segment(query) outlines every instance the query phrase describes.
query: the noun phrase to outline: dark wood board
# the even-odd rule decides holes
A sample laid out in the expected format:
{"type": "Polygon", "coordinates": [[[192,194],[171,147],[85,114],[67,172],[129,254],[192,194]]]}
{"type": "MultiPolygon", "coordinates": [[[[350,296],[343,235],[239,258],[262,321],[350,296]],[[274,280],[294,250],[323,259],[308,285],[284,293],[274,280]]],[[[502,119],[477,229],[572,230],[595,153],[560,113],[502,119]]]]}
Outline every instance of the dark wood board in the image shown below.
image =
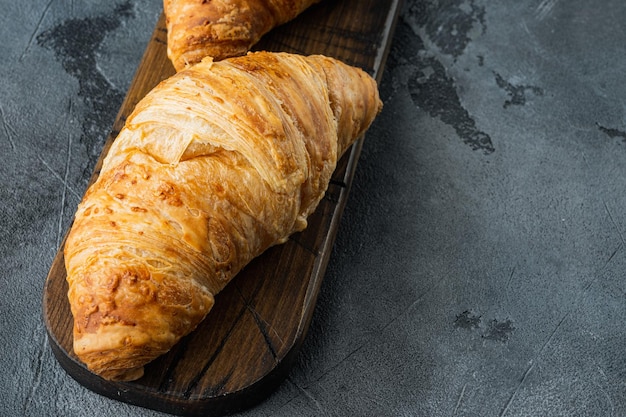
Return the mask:
{"type": "MultiPolygon", "coordinates": [[[[285,244],[271,248],[248,265],[216,298],[216,304],[203,323],[165,355],[146,366],[144,377],[134,382],[108,382],[89,372],[77,359],[72,348],[72,319],[67,298],[66,273],[61,245],[48,273],[43,295],[43,315],[53,353],[66,372],[87,388],[110,398],[173,414],[214,416],[228,414],[252,406],[267,397],[286,376],[306,335],[310,322],[364,139],[360,138],[340,161],[326,195],[313,215],[306,230],[291,237],[285,244]]],[[[253,49],[309,54],[324,54],[362,68],[379,80],[384,66],[402,0],[326,0],[310,8],[293,21],[272,31],[253,49]]],[[[103,158],[137,102],[158,83],[175,72],[166,55],[166,29],[161,15],[93,174],[92,182],[97,178],[103,158]]]]}

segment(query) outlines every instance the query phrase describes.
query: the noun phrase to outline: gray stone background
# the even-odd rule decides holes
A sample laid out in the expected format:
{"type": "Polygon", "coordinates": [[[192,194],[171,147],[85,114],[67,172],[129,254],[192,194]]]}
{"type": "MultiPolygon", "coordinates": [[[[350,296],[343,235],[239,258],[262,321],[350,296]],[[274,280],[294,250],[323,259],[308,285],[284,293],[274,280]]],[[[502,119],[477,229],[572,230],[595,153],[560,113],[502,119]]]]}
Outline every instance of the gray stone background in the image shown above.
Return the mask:
{"type": "MultiPolygon", "coordinates": [[[[626,4],[621,0],[530,0],[508,1],[466,0],[406,0],[380,87],[385,108],[369,131],[309,335],[294,369],[278,390],[263,403],[241,415],[258,416],[626,416],[625,300],[626,164],[626,4]]],[[[41,294],[45,277],[161,11],[161,1],[135,0],[100,1],[42,0],[14,2],[3,0],[0,18],[0,239],[0,416],[156,416],[162,414],[104,398],[83,388],[64,372],[52,356],[41,317],[41,294]]]]}

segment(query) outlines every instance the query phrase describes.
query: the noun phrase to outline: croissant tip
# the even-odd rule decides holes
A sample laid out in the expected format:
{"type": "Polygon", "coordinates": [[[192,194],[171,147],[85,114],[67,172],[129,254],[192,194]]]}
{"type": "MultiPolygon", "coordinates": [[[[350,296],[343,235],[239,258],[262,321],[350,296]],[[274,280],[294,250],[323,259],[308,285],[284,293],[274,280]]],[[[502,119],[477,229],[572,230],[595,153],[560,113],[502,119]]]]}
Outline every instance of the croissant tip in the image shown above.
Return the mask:
{"type": "Polygon", "coordinates": [[[144,366],[137,367],[128,369],[120,369],[108,370],[107,372],[99,374],[103,379],[115,382],[128,382],[137,380],[141,378],[144,374],[144,366]]]}

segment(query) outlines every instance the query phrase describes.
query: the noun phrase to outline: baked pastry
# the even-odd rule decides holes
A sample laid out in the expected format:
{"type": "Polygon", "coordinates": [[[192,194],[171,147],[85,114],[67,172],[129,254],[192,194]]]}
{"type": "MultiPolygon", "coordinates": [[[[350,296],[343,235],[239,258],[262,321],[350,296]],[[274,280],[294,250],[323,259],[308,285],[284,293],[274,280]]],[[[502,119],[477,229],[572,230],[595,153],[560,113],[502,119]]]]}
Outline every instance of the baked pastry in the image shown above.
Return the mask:
{"type": "Polygon", "coordinates": [[[265,34],[275,27],[293,19],[307,8],[320,0],[164,0],[164,13],[166,18],[167,38],[167,53],[177,72],[189,65],[196,63],[209,56],[216,60],[243,55],[265,34]]]}
{"type": "Polygon", "coordinates": [[[201,322],[214,304],[214,296],[252,259],[271,246],[285,242],[292,233],[303,230],[326,190],[339,156],[366,130],[382,107],[375,81],[363,71],[327,57],[261,52],[217,62],[207,59],[162,82],[138,104],[108,152],[98,178],[80,202],[64,250],[70,305],[74,320],[74,351],[90,370],[108,380],[133,380],[142,376],[144,365],[167,351],[201,322]]]}

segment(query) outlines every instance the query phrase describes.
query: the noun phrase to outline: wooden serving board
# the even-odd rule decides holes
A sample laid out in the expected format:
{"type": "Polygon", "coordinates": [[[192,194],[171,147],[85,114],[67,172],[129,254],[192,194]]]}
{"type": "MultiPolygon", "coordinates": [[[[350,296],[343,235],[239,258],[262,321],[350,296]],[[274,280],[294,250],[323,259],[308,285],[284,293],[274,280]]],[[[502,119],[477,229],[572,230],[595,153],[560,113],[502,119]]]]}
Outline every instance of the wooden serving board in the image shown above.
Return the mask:
{"type": "MultiPolygon", "coordinates": [[[[90,373],[77,359],[72,348],[72,319],[67,298],[66,275],[62,250],[57,253],[46,280],[43,297],[43,313],[53,353],[66,372],[87,388],[110,398],[173,414],[214,416],[228,414],[251,406],[268,396],[286,376],[304,339],[310,323],[341,215],[345,205],[363,141],[361,137],[339,163],[325,198],[310,219],[306,230],[293,236],[287,243],[270,249],[246,267],[216,298],[216,304],[203,323],[165,355],[146,366],[144,377],[134,382],[108,382],[90,373]]],[[[362,68],[379,80],[382,72],[402,0],[325,0],[307,10],[296,19],[265,36],[255,49],[307,54],[324,54],[362,68]]],[[[94,172],[92,182],[97,178],[103,158],[137,102],[158,83],[175,72],[166,55],[166,30],[162,16],[157,24],[94,172]]]]}

